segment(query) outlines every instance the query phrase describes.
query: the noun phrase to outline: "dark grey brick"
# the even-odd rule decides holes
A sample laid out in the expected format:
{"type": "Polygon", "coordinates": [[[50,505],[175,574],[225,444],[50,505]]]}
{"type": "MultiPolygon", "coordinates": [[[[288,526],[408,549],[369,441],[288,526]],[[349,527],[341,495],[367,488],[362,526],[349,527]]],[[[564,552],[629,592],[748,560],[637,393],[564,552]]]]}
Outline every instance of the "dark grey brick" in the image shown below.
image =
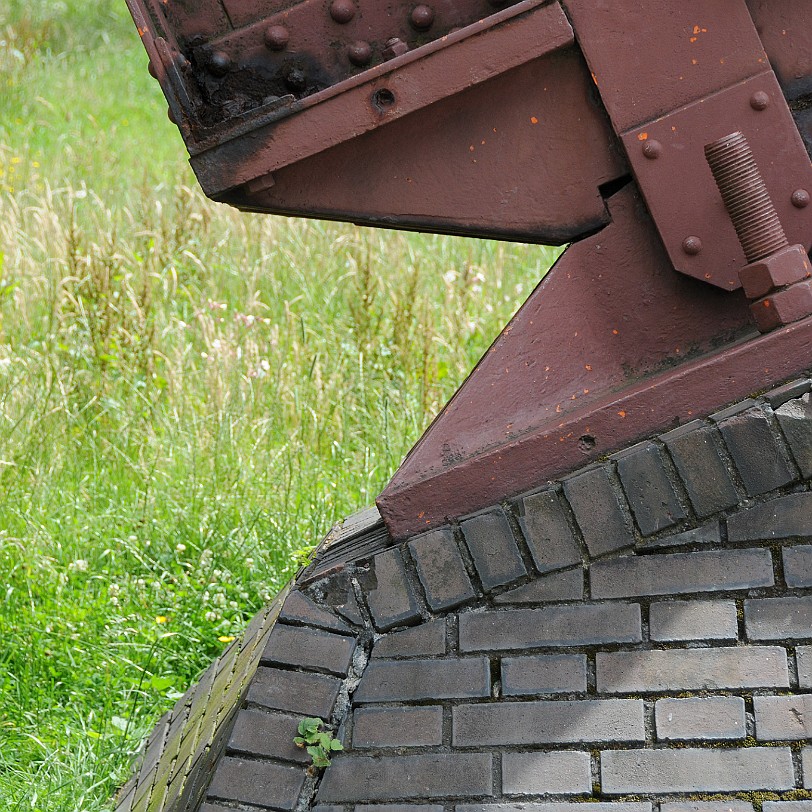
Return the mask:
{"type": "Polygon", "coordinates": [[[423,657],[445,654],[446,645],[446,631],[444,619],[437,619],[413,628],[387,634],[375,642],[372,652],[372,658],[390,658],[423,657]]]}
{"type": "Polygon", "coordinates": [[[769,402],[773,409],[777,409],[788,401],[802,397],[803,395],[812,391],[812,380],[806,379],[797,379],[772,390],[764,395],[765,400],[769,402]]]}
{"type": "Polygon", "coordinates": [[[336,700],[341,684],[340,680],[326,675],[303,672],[290,671],[264,667],[259,667],[251,681],[246,700],[270,708],[323,719],[329,718],[336,700]]]}
{"type": "Polygon", "coordinates": [[[223,757],[218,764],[209,789],[207,800],[227,800],[284,810],[292,810],[295,806],[304,783],[306,772],[302,767],[286,766],[265,761],[246,760],[230,757],[223,757]]]}
{"type": "Polygon", "coordinates": [[[562,693],[576,693],[585,692],[587,687],[586,666],[586,657],[581,654],[553,654],[546,655],[507,657],[502,660],[501,669],[503,695],[508,696],[562,693]]]}
{"type": "Polygon", "coordinates": [[[642,638],[640,611],[638,604],[584,604],[462,614],[459,620],[460,650],[465,651],[527,649],[550,646],[577,646],[617,642],[640,642],[642,638]]]}
{"type": "Polygon", "coordinates": [[[487,590],[506,585],[525,575],[526,571],[513,534],[506,517],[501,509],[477,516],[462,522],[461,526],[464,537],[483,587],[487,590]]]}
{"type": "Polygon", "coordinates": [[[727,519],[728,536],[731,541],[752,541],[798,537],[812,538],[812,493],[804,492],[785,496],[739,511],[727,519]]]}
{"type": "Polygon", "coordinates": [[[785,650],[780,647],[747,647],[625,652],[600,652],[596,655],[598,691],[608,693],[631,693],[734,688],[789,687],[789,677],[785,650]]]}
{"type": "Polygon", "coordinates": [[[517,588],[501,594],[494,598],[494,603],[499,605],[510,604],[535,604],[539,603],[582,599],[584,592],[584,576],[582,567],[541,576],[517,588]]]}
{"type": "Polygon", "coordinates": [[[744,610],[746,632],[750,640],[812,639],[812,597],[790,597],[788,598],[776,598],[756,599],[745,601],[744,610]]]}
{"type": "Polygon", "coordinates": [[[602,802],[587,803],[577,802],[553,802],[539,803],[517,802],[515,803],[483,804],[457,804],[455,808],[456,812],[651,812],[653,805],[649,802],[620,802],[616,803],[602,802]]]}
{"type": "Polygon", "coordinates": [[[208,803],[204,803],[200,808],[199,812],[233,812],[233,808],[227,808],[217,804],[208,803]]]}
{"type": "Polygon", "coordinates": [[[812,695],[797,695],[793,696],[753,697],[757,739],[764,741],[786,741],[812,738],[812,695]]]}
{"type": "Polygon", "coordinates": [[[796,649],[796,660],[799,683],[799,688],[812,688],[812,646],[798,646],[796,649]]]}
{"type": "Polygon", "coordinates": [[[642,443],[613,456],[617,464],[618,473],[632,511],[643,536],[648,536],[672,526],[686,517],[686,513],[672,484],[668,477],[662,452],[659,447],[651,443],[642,443]]]}
{"type": "Polygon", "coordinates": [[[614,742],[643,742],[645,738],[643,719],[643,701],[636,699],[611,699],[607,700],[572,700],[496,703],[459,705],[453,708],[453,744],[457,747],[473,747],[493,745],[540,745],[564,743],[614,742]]]}
{"type": "Polygon", "coordinates": [[[738,635],[737,609],[734,601],[695,601],[673,601],[653,603],[650,607],[650,636],[653,641],[719,640],[736,640],[738,635]]]}
{"type": "Polygon", "coordinates": [[[615,598],[642,595],[656,595],[744,589],[773,586],[774,580],[770,551],[765,549],[698,551],[683,553],[637,556],[628,556],[595,562],[590,569],[592,598],[615,598]]]}
{"type": "Polygon", "coordinates": [[[642,792],[733,792],[770,789],[774,791],[794,788],[794,776],[790,748],[762,747],[730,749],[674,749],[619,751],[605,751],[601,753],[601,788],[605,794],[622,794],[642,792]]]}
{"type": "Polygon", "coordinates": [[[673,548],[686,546],[707,545],[717,545],[721,543],[721,532],[719,520],[715,520],[703,526],[668,536],[651,538],[645,540],[639,547],[644,550],[673,548]]]}
{"type": "Polygon", "coordinates": [[[362,626],[364,622],[357,600],[351,576],[344,568],[329,575],[313,584],[312,589],[317,597],[332,608],[337,613],[357,626],[362,626]]]}
{"type": "Polygon", "coordinates": [[[311,812],[344,812],[344,807],[340,805],[321,804],[313,807],[312,808],[311,812]]]}
{"type": "Polygon", "coordinates": [[[734,461],[748,494],[757,495],[765,493],[790,483],[796,478],[794,473],[784,458],[764,412],[750,401],[712,417],[718,424],[728,449],[734,461]]]}
{"type": "Polygon", "coordinates": [[[434,753],[429,754],[376,757],[357,756],[349,754],[336,756],[332,765],[325,773],[318,792],[319,801],[345,802],[387,800],[391,798],[436,798],[458,796],[492,796],[492,758],[490,754],[464,754],[434,753]]]}
{"type": "Polygon", "coordinates": [[[616,493],[612,486],[607,469],[601,466],[586,471],[563,481],[564,493],[572,508],[588,549],[592,557],[634,545],[634,539],[629,521],[616,493]]]}
{"type": "Polygon", "coordinates": [[[362,708],[353,713],[353,748],[402,747],[438,745],[442,743],[443,710],[441,706],[362,708]]]}
{"type": "Polygon", "coordinates": [[[439,699],[477,697],[487,697],[490,693],[490,674],[488,661],[484,656],[459,659],[431,660],[408,660],[396,661],[374,660],[368,665],[354,696],[354,702],[366,703],[396,701],[405,702],[427,699],[439,699]]]}
{"type": "Polygon", "coordinates": [[[812,800],[796,800],[792,801],[765,801],[762,806],[763,812],[812,812],[812,800]]]}
{"type": "Polygon", "coordinates": [[[419,611],[407,579],[400,550],[392,549],[376,556],[373,560],[376,586],[367,592],[367,602],[375,627],[380,631],[386,631],[396,626],[410,623],[420,618],[419,611]]]}
{"type": "Polygon", "coordinates": [[[581,563],[581,553],[579,545],[572,533],[559,495],[555,491],[549,490],[522,499],[519,504],[520,514],[520,524],[535,564],[541,573],[581,563]]]}
{"type": "Polygon", "coordinates": [[[292,590],[285,601],[279,619],[296,623],[296,622],[329,630],[344,634],[355,634],[354,630],[330,612],[318,606],[298,590],[292,590]]]}
{"type": "Polygon", "coordinates": [[[660,437],[666,445],[682,480],[695,511],[701,518],[738,504],[739,499],[729,470],[719,451],[721,439],[717,430],[698,421],[693,421],[660,437]]]}
{"type": "Polygon", "coordinates": [[[793,587],[803,587],[812,586],[812,545],[800,545],[782,549],[785,579],[788,586],[793,587]]]}
{"type": "MultiPolygon", "coordinates": [[[[440,805],[416,804],[405,804],[355,804],[355,812],[443,812],[443,807],[440,805]]],[[[337,810],[344,809],[341,807],[332,807],[337,810]]],[[[318,812],[318,807],[313,809],[313,812],[318,812]]]]}
{"type": "Polygon", "coordinates": [[[304,750],[295,746],[293,740],[298,734],[297,729],[300,718],[277,713],[272,713],[251,709],[243,709],[238,713],[228,745],[229,750],[242,753],[270,757],[277,759],[304,763],[309,761],[309,755],[304,750]]]}
{"type": "Polygon", "coordinates": [[[740,800],[731,799],[723,801],[684,801],[664,802],[660,804],[661,812],[753,812],[753,804],[740,800]]]}
{"type": "Polygon", "coordinates": [[[343,676],[347,673],[356,641],[352,638],[305,627],[294,627],[277,624],[272,631],[261,658],[263,664],[281,664],[321,670],[343,676]]]}
{"type": "Polygon", "coordinates": [[[789,401],[776,411],[777,418],[791,449],[794,458],[805,478],[812,477],[812,399],[808,393],[803,398],[789,401]]]}
{"type": "Polygon", "coordinates": [[[577,794],[591,792],[591,775],[590,756],[588,752],[559,751],[555,752],[505,753],[502,758],[502,777],[503,793],[507,795],[538,794],[577,794]]]}
{"type": "Polygon", "coordinates": [[[425,592],[428,605],[434,612],[444,610],[458,606],[471,600],[476,596],[468,576],[451,529],[444,527],[421,536],[409,542],[409,548],[415,562],[420,580],[425,592]]]}
{"type": "Polygon", "coordinates": [[[801,752],[801,756],[803,779],[803,783],[804,787],[808,788],[812,787],[812,747],[804,747],[801,752]]]}
{"type": "Polygon", "coordinates": [[[658,740],[666,741],[675,740],[711,740],[740,739],[746,736],[744,699],[738,697],[693,697],[678,699],[659,699],[655,705],[655,721],[658,740]]]}

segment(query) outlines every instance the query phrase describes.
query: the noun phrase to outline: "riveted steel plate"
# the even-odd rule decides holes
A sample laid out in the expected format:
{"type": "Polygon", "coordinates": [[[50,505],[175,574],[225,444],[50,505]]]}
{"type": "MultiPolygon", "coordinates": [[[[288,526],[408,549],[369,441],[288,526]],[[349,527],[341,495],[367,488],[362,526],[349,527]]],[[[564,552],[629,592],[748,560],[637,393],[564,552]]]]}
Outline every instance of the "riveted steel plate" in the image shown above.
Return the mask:
{"type": "Polygon", "coordinates": [[[800,188],[812,191],[812,166],[773,72],[767,72],[710,96],[624,134],[622,139],[634,172],[674,266],[683,273],[729,290],[740,287],[738,271],[746,265],[746,260],[704,155],[704,146],[738,130],[747,138],[790,243],[801,243],[808,251],[812,242],[812,207],[796,208],[792,203],[793,192],[800,188]],[[756,103],[758,94],[766,94],[767,104],[756,103]]]}

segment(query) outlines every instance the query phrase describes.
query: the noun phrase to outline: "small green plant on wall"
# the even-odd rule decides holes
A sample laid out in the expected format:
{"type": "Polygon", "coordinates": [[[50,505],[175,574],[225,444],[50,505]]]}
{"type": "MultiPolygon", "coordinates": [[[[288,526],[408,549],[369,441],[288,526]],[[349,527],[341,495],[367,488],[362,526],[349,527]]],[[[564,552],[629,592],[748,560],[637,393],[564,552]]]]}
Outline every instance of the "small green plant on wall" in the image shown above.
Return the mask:
{"type": "Polygon", "coordinates": [[[342,744],[334,738],[332,732],[324,730],[325,724],[320,718],[304,718],[299,722],[298,729],[299,735],[294,738],[294,742],[298,747],[306,749],[312,760],[312,769],[320,769],[330,766],[330,753],[343,750],[342,744]]]}

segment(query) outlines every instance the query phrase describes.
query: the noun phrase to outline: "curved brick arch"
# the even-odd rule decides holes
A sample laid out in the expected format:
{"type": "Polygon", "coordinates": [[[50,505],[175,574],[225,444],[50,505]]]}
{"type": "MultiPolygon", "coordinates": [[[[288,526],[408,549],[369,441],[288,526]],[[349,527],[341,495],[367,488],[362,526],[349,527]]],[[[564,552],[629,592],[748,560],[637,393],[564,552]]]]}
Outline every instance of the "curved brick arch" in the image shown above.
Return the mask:
{"type": "Polygon", "coordinates": [[[372,513],[345,523],[296,581],[180,704],[148,747],[138,777],[123,795],[119,810],[306,810],[317,806],[324,812],[390,812],[415,805],[429,812],[653,812],[752,812],[798,812],[812,793],[812,668],[812,381],[803,380],[647,441],[514,502],[393,546],[372,513]],[[292,741],[297,720],[306,714],[328,719],[347,748],[322,775],[311,776],[292,741]]]}

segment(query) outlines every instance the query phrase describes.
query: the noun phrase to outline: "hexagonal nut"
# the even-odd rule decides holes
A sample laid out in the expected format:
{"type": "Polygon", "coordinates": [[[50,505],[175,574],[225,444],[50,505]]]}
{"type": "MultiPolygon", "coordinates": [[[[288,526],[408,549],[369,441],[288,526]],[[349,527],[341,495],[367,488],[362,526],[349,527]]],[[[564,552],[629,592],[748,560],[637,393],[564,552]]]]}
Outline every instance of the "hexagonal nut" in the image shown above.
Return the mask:
{"type": "Polygon", "coordinates": [[[748,265],[740,271],[740,277],[746,296],[751,299],[758,299],[766,295],[775,289],[790,285],[808,278],[812,275],[812,270],[809,259],[802,245],[792,245],[779,250],[771,256],[748,265]]]}
{"type": "Polygon", "coordinates": [[[409,52],[409,45],[396,37],[394,37],[389,39],[386,43],[382,54],[384,59],[388,61],[409,52]]]}
{"type": "Polygon", "coordinates": [[[753,303],[750,308],[759,329],[763,334],[782,326],[794,323],[808,317],[812,316],[812,282],[804,281],[795,284],[753,303]]]}

